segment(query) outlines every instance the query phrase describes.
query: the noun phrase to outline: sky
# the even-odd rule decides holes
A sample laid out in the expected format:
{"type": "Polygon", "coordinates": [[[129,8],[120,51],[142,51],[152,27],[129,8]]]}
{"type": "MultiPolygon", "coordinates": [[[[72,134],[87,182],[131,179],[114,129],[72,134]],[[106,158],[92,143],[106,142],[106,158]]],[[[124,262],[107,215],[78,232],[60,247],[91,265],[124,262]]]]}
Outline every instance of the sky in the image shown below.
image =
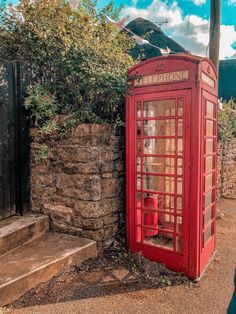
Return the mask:
{"type": "MultiPolygon", "coordinates": [[[[162,30],[168,35],[175,40],[185,48],[194,54],[206,56],[208,51],[209,35],[210,0],[114,0],[116,6],[124,5],[124,7],[121,12],[121,17],[129,15],[130,20],[137,17],[142,17],[155,22],[160,22],[168,19],[168,24],[161,26],[162,30]]],[[[236,0],[221,0],[221,38],[220,59],[236,58],[236,0]]],[[[98,0],[98,9],[110,2],[110,0],[98,0]]],[[[18,1],[14,0],[13,3],[18,1]]]]}

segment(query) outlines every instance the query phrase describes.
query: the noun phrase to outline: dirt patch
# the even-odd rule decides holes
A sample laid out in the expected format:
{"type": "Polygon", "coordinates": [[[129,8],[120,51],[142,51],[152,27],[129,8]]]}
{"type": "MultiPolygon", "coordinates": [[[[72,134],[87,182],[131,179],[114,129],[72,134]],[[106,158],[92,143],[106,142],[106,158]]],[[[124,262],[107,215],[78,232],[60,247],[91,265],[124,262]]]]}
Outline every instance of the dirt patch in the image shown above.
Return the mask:
{"type": "Polygon", "coordinates": [[[25,294],[22,298],[15,302],[12,307],[18,308],[76,300],[98,297],[115,294],[153,288],[167,287],[184,284],[189,284],[190,282],[183,274],[173,272],[169,270],[161,264],[149,261],[139,254],[132,254],[126,251],[123,246],[117,243],[116,247],[111,248],[105,251],[104,257],[89,260],[83,263],[80,267],[76,267],[54,278],[49,282],[41,285],[25,294]]]}

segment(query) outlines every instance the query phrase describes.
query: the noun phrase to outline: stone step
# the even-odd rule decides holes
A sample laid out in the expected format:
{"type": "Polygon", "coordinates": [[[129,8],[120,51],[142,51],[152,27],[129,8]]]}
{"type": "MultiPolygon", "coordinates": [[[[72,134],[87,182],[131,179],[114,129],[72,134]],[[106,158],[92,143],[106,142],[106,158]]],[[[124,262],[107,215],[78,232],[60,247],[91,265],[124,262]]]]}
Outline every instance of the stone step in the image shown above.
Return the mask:
{"type": "Polygon", "coordinates": [[[49,230],[50,225],[50,221],[48,216],[44,215],[39,215],[34,214],[30,215],[22,216],[14,216],[0,221],[0,256],[18,247],[31,240],[35,239],[41,235],[49,230]]]}
{"type": "Polygon", "coordinates": [[[33,240],[18,248],[0,257],[0,307],[9,304],[18,299],[28,291],[41,283],[46,282],[53,277],[66,270],[71,266],[79,265],[85,260],[89,258],[93,258],[97,256],[97,251],[96,242],[88,239],[80,238],[64,234],[52,233],[46,233],[37,239],[33,240]]]}

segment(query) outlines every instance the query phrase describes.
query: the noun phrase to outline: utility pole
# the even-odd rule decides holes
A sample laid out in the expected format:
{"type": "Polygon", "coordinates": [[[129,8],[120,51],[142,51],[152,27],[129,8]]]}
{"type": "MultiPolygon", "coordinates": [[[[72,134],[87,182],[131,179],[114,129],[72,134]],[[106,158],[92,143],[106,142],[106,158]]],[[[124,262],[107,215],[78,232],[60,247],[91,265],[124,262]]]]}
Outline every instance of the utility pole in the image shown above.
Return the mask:
{"type": "Polygon", "coordinates": [[[218,74],[219,60],[220,38],[220,19],[221,5],[221,1],[219,0],[211,0],[211,5],[210,24],[210,30],[209,49],[209,57],[212,61],[216,67],[218,74]]]}

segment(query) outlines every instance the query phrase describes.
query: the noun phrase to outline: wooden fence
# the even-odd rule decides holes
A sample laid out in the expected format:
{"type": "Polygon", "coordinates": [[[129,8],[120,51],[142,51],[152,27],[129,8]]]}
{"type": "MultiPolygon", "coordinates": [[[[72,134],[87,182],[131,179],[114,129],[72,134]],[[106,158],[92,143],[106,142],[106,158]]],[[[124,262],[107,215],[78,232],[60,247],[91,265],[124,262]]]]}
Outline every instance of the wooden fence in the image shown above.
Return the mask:
{"type": "Polygon", "coordinates": [[[29,130],[24,107],[22,105],[24,92],[29,79],[25,67],[16,62],[8,63],[0,60],[0,219],[2,219],[13,215],[17,213],[21,214],[28,209],[29,205],[29,135],[28,137],[29,130]]]}

